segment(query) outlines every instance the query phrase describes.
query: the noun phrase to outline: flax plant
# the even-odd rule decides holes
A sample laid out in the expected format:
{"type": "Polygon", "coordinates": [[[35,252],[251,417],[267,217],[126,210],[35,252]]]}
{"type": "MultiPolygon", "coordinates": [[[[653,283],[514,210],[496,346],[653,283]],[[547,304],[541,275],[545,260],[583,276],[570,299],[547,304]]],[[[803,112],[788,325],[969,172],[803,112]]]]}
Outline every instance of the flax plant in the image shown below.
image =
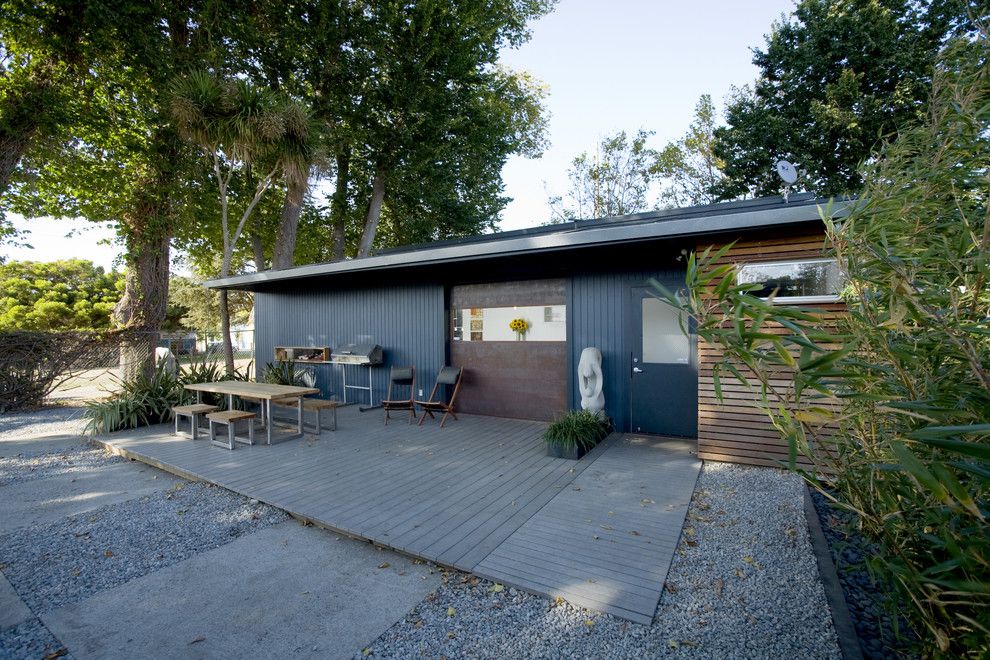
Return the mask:
{"type": "Polygon", "coordinates": [[[866,187],[847,215],[831,204],[821,210],[829,238],[827,251],[845,274],[844,312],[836,315],[784,306],[751,295],[759,287],[736,283],[733,266],[717,264],[731,246],[689,257],[686,296],[678,297],[654,282],[658,294],[696,319],[698,338],[722,348],[725,357],[714,369],[717,396],[726,378],[749,385],[790,450],[789,466],[838,506],[855,514],[862,532],[882,548],[870,561],[870,568],[895,589],[903,612],[922,640],[922,654],[938,657],[987,657],[990,652],[990,263],[990,71],[986,30],[974,38],[949,44],[936,65],[930,113],[924,123],[897,136],[864,171],[866,187]]]}

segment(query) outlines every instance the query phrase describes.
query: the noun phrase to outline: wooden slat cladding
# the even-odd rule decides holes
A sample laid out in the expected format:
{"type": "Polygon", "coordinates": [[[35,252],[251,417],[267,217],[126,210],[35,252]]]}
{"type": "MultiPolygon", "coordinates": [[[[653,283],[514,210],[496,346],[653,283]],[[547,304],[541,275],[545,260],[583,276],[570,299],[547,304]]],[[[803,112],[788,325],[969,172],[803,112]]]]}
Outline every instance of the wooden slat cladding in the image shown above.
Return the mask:
{"type": "Polygon", "coordinates": [[[454,366],[465,367],[464,378],[458,400],[458,410],[471,413],[523,419],[549,420],[567,408],[567,346],[566,342],[451,342],[451,360],[454,366]]]}
{"type": "MultiPolygon", "coordinates": [[[[723,361],[721,348],[698,339],[699,359],[698,454],[701,459],[760,465],[773,465],[788,459],[788,448],[757,403],[757,395],[726,372],[722,372],[723,401],[719,402],[714,389],[713,366],[723,361]]],[[[762,238],[742,238],[717,263],[724,264],[741,264],[818,258],[822,256],[825,240],[824,231],[817,231],[762,238]]],[[[802,305],[820,311],[823,326],[832,327],[844,308],[841,303],[802,305]]],[[[791,386],[791,373],[781,368],[770,383],[782,393],[787,392],[791,386]]],[[[784,334],[786,330],[769,326],[766,331],[784,334]]],[[[698,244],[697,251],[702,252],[710,244],[698,244]]],[[[737,368],[747,376],[749,371],[737,363],[737,368]]],[[[722,246],[714,245],[713,251],[722,246]]]]}
{"type": "MultiPolygon", "coordinates": [[[[452,341],[450,348],[451,363],[465,370],[457,407],[464,412],[522,419],[551,420],[567,408],[567,381],[568,347],[566,342],[522,341],[452,341]]],[[[476,284],[451,287],[450,306],[452,310],[483,307],[566,305],[566,281],[562,279],[548,279],[476,284]]]]}
{"type": "Polygon", "coordinates": [[[465,285],[452,287],[450,301],[451,309],[463,309],[468,308],[546,305],[560,305],[566,303],[566,283],[564,279],[547,279],[465,285]]]}

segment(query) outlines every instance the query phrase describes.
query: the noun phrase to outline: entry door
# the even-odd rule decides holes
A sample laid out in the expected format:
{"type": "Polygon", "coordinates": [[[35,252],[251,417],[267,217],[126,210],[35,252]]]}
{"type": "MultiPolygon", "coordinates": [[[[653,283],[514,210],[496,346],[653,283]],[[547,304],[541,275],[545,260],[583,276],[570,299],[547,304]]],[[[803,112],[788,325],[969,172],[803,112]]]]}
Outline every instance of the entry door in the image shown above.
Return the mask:
{"type": "Polygon", "coordinates": [[[691,325],[685,324],[690,333],[686,336],[682,330],[679,310],[652,296],[644,287],[632,289],[629,339],[630,373],[631,428],[633,432],[689,437],[697,437],[697,372],[696,339],[691,325]]]}

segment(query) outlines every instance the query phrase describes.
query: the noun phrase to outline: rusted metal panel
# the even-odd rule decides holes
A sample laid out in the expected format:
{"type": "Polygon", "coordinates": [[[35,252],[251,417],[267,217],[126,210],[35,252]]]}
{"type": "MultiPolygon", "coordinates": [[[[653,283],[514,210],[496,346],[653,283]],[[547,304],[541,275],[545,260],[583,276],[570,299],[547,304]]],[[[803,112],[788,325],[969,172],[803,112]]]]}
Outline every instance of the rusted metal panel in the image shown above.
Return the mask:
{"type": "Polygon", "coordinates": [[[450,302],[452,309],[464,308],[547,305],[560,305],[566,303],[566,279],[541,279],[464,285],[452,287],[450,302]]]}
{"type": "Polygon", "coordinates": [[[452,363],[465,369],[464,378],[457,405],[458,410],[471,413],[524,419],[549,420],[567,409],[567,342],[519,342],[454,342],[451,346],[452,363]]]}

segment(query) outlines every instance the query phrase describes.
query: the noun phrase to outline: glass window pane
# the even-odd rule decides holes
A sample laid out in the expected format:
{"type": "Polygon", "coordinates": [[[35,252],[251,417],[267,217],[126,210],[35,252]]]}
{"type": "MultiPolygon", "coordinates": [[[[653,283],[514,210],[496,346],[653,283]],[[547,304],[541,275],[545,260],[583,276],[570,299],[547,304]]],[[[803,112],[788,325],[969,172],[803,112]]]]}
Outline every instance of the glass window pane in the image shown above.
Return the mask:
{"type": "Polygon", "coordinates": [[[690,356],[690,340],[681,327],[681,312],[658,298],[642,298],[642,359],[644,363],[681,364],[688,364],[690,356]]]}
{"type": "Polygon", "coordinates": [[[457,309],[453,311],[453,331],[452,336],[455,341],[515,341],[519,340],[532,341],[566,341],[566,305],[546,305],[544,306],[524,306],[457,309]],[[509,325],[513,322],[520,319],[525,322],[526,330],[520,334],[509,325]]]}
{"type": "Polygon", "coordinates": [[[821,297],[837,298],[842,285],[842,277],[837,265],[833,260],[817,259],[812,260],[743,265],[739,267],[737,277],[739,283],[755,283],[761,285],[761,289],[751,292],[754,296],[767,297],[777,290],[776,298],[821,297]]]}

